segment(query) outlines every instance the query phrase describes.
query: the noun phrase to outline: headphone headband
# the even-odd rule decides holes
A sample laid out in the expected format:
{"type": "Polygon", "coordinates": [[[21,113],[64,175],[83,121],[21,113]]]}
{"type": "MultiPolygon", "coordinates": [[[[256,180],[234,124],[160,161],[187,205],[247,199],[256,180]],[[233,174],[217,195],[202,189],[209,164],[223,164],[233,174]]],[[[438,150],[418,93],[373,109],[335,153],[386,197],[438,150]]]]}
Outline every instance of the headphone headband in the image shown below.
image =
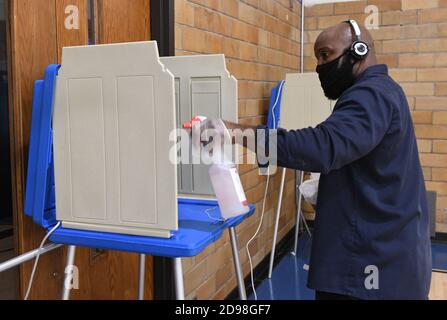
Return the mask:
{"type": "Polygon", "coordinates": [[[356,38],[356,41],[361,41],[361,30],[358,24],[355,20],[349,20],[345,22],[348,23],[349,23],[353,30],[354,30],[354,34],[356,38]]]}

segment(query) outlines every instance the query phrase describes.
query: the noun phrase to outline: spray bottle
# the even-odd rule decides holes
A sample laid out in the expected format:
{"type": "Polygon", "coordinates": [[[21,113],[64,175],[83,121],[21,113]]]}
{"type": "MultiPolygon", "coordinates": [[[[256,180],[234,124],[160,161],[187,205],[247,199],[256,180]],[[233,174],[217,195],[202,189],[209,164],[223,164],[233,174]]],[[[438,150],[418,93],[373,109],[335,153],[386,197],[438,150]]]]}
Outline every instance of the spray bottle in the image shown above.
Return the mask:
{"type": "MultiPolygon", "coordinates": [[[[209,170],[210,179],[216,196],[223,219],[228,219],[249,213],[249,208],[248,203],[240,178],[236,164],[227,158],[224,153],[220,154],[222,148],[218,147],[213,149],[213,162],[209,170]]],[[[190,129],[197,125],[207,120],[206,117],[194,117],[191,122],[183,125],[184,129],[190,129]]],[[[225,128],[226,133],[225,134],[229,136],[229,131],[225,128]]]]}

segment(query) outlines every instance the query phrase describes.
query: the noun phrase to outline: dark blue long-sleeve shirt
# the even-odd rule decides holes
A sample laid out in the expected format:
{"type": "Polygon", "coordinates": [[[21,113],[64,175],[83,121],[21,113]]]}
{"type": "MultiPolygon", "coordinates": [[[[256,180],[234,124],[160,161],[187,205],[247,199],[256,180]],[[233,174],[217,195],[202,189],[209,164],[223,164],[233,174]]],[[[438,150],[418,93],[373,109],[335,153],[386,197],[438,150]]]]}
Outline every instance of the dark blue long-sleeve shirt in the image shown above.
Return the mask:
{"type": "Polygon", "coordinates": [[[278,151],[278,164],[283,167],[321,173],[309,275],[309,287],[316,290],[353,296],[362,299],[428,299],[431,278],[431,250],[429,232],[429,221],[424,180],[419,158],[415,134],[409,107],[403,89],[389,77],[386,65],[377,65],[367,69],[339,99],[332,114],[326,121],[314,128],[292,131],[281,130],[276,131],[278,151]]]}

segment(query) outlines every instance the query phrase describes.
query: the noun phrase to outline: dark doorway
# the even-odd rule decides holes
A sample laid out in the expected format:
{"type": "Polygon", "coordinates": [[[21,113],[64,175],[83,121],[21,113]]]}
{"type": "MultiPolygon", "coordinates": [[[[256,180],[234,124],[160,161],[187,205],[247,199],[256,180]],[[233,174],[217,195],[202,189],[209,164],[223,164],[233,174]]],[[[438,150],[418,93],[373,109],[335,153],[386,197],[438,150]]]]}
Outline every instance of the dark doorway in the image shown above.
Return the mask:
{"type": "MultiPolygon", "coordinates": [[[[0,0],[0,262],[10,259],[15,255],[13,232],[12,196],[10,150],[9,121],[8,81],[8,70],[7,37],[7,19],[6,0],[0,0]]],[[[12,299],[16,298],[17,290],[17,270],[13,270],[0,274],[0,299],[12,299]]]]}
{"type": "Polygon", "coordinates": [[[7,60],[7,50],[6,46],[7,34],[5,8],[5,0],[0,0],[0,239],[12,235],[12,209],[11,186],[11,172],[10,153],[9,130],[8,96],[8,83],[7,60]]]}

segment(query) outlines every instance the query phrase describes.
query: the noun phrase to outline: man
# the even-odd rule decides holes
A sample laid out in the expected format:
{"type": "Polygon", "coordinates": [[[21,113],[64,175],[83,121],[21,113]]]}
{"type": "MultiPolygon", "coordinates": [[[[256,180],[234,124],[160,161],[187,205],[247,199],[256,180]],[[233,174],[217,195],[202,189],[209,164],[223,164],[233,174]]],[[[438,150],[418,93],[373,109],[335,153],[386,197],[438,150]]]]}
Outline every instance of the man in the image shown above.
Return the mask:
{"type": "MultiPolygon", "coordinates": [[[[377,64],[372,37],[366,29],[358,27],[355,21],[347,21],[323,31],[315,43],[315,55],[318,61],[317,71],[327,98],[338,100],[331,116],[317,127],[287,132],[281,129],[268,134],[277,139],[277,161],[280,166],[300,170],[322,173],[320,182],[309,274],[308,286],[317,291],[317,299],[428,299],[431,277],[431,251],[426,193],[413,125],[407,100],[401,87],[389,77],[387,66],[377,64]]],[[[228,129],[268,129],[264,127],[256,128],[225,122],[228,129]]]]}

